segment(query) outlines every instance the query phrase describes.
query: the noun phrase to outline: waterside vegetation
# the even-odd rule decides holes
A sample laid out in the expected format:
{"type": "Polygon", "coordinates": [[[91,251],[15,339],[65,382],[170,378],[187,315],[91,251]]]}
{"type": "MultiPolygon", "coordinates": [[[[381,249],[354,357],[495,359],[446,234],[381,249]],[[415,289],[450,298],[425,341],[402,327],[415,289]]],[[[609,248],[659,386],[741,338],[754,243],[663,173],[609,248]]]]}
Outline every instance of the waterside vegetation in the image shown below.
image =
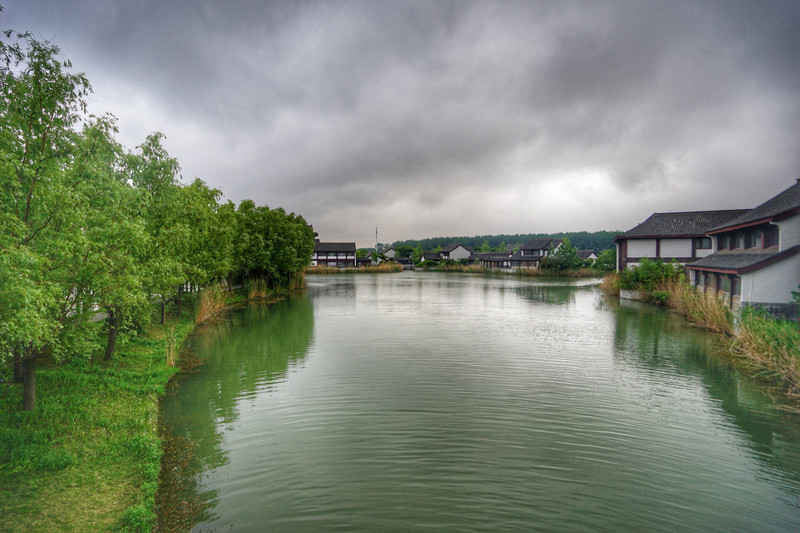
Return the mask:
{"type": "Polygon", "coordinates": [[[91,88],[84,74],[74,74],[55,44],[8,31],[0,45],[0,531],[54,531],[151,530],[155,520],[154,499],[158,483],[161,446],[157,430],[158,400],[175,368],[178,350],[193,326],[249,292],[249,284],[260,296],[299,286],[313,249],[313,230],[301,216],[245,200],[236,206],[197,178],[188,184],[180,182],[178,162],[165,151],[162,134],[154,133],[133,151],[118,144],[115,117],[88,115],[85,102],[91,88]],[[222,289],[235,284],[243,287],[241,296],[222,289]]]}
{"type": "Polygon", "coordinates": [[[622,272],[606,274],[600,290],[612,295],[619,295],[621,290],[640,290],[644,301],[668,306],[688,319],[690,323],[719,334],[725,341],[736,363],[752,375],[777,383],[791,396],[800,398],[800,322],[796,320],[784,320],[772,318],[762,309],[746,306],[738,313],[733,312],[723,298],[711,291],[699,291],[686,280],[680,264],[642,259],[639,266],[622,272]]]}

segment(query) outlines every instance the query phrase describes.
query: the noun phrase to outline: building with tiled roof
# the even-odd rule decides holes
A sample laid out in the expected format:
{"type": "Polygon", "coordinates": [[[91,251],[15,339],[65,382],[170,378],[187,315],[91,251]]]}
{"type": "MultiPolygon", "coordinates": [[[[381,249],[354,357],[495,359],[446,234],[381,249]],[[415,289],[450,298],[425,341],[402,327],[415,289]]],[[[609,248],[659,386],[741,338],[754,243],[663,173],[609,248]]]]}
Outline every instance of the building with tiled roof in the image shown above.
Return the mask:
{"type": "Polygon", "coordinates": [[[662,213],[655,213],[643,222],[616,237],[618,270],[622,270],[637,265],[642,258],[659,259],[666,261],[676,260],[684,265],[712,253],[712,240],[705,234],[713,228],[718,227],[747,213],[748,209],[701,211],[662,213]]]}
{"type": "Polygon", "coordinates": [[[521,246],[518,251],[511,256],[510,261],[511,268],[538,268],[541,259],[560,247],[564,239],[538,238],[534,238],[529,240],[521,246]]]}
{"type": "Polygon", "coordinates": [[[687,265],[692,283],[704,290],[711,290],[724,294],[731,308],[741,304],[761,306],[778,315],[796,315],[798,305],[793,303],[793,291],[797,291],[800,284],[800,179],[795,184],[752,210],[712,228],[707,232],[714,242],[714,253],[687,265]]]}
{"type": "Polygon", "coordinates": [[[357,263],[355,242],[321,242],[315,239],[314,249],[311,262],[312,266],[333,266],[341,268],[356,267],[357,263]]]}
{"type": "Polygon", "coordinates": [[[442,259],[447,260],[447,259],[456,260],[468,259],[472,253],[471,249],[459,243],[452,243],[441,248],[439,252],[442,259]]]}

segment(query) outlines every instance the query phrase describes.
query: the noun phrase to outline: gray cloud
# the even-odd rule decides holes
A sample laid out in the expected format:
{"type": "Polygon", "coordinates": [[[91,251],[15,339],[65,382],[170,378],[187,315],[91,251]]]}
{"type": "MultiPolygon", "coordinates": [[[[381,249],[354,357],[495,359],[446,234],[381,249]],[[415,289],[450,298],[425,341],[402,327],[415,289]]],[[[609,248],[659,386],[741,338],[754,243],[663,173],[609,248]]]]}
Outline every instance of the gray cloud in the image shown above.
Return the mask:
{"type": "Polygon", "coordinates": [[[0,16],[4,26],[30,30],[54,40],[94,84],[93,106],[119,115],[123,142],[132,147],[152,130],[166,132],[168,149],[180,160],[186,177],[198,176],[236,201],[246,198],[303,214],[326,239],[371,242],[376,224],[382,227],[383,240],[451,234],[627,229],[654,211],[751,206],[787,187],[800,171],[800,34],[800,5],[795,2],[487,2],[172,2],[137,0],[121,3],[36,1],[10,2],[0,16]]]}

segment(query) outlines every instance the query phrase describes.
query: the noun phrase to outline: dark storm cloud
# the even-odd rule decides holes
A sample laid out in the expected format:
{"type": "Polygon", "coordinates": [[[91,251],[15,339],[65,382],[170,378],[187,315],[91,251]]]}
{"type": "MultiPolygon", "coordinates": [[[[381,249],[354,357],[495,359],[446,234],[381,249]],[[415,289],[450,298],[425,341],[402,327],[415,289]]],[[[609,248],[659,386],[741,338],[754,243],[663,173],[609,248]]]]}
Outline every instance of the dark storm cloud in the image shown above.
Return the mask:
{"type": "Polygon", "coordinates": [[[2,15],[9,26],[51,37],[96,86],[96,105],[119,115],[125,144],[137,144],[149,130],[163,130],[187,177],[197,175],[236,201],[246,197],[301,213],[327,238],[368,241],[376,223],[384,228],[386,240],[428,235],[629,228],[653,211],[747,207],[784,189],[800,172],[800,98],[800,5],[796,2],[285,2],[140,2],[8,2],[2,15]],[[754,198],[756,182],[764,197],[754,198]]]}

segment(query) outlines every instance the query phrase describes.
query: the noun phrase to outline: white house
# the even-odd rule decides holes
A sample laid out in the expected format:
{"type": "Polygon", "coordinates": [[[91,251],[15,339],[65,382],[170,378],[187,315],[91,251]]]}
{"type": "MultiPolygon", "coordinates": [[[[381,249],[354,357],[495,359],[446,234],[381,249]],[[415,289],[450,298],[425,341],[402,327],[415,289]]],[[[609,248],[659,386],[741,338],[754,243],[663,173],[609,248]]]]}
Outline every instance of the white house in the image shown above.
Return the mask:
{"type": "Polygon", "coordinates": [[[548,255],[551,251],[557,250],[563,243],[563,239],[556,239],[545,238],[541,239],[531,239],[522,245],[517,252],[512,255],[509,259],[510,268],[538,268],[540,260],[548,255]]]}
{"type": "Polygon", "coordinates": [[[687,265],[692,283],[705,290],[713,290],[725,295],[730,306],[749,305],[763,307],[775,315],[789,316],[796,314],[798,306],[793,301],[792,291],[797,291],[800,284],[800,179],[795,184],[766,202],[726,223],[710,229],[707,233],[714,241],[714,253],[687,265]]]}
{"type": "Polygon", "coordinates": [[[460,243],[455,243],[442,247],[439,253],[443,260],[451,259],[452,260],[457,260],[468,259],[472,253],[470,249],[464,246],[460,243]]]}
{"type": "Polygon", "coordinates": [[[643,222],[615,238],[617,250],[617,271],[638,265],[642,258],[660,259],[666,262],[676,260],[684,265],[712,253],[712,240],[705,234],[711,229],[742,215],[749,210],[738,210],[680,212],[670,213],[655,213],[643,222]]]}

